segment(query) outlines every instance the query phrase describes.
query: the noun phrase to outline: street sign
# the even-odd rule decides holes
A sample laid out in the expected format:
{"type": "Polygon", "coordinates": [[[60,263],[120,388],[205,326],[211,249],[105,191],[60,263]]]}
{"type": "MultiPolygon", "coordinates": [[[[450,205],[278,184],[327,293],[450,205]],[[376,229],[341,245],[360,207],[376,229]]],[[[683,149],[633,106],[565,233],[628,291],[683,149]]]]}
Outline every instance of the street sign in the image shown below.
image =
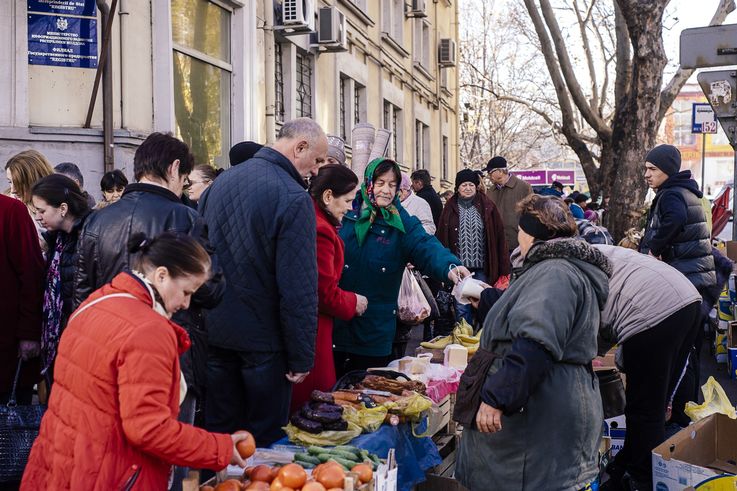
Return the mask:
{"type": "Polygon", "coordinates": [[[709,103],[692,103],[692,133],[700,133],[713,134],[717,133],[717,123],[715,114],[709,103]]]}
{"type": "Polygon", "coordinates": [[[737,98],[737,71],[733,70],[722,70],[718,71],[708,71],[699,73],[697,79],[727,137],[733,148],[737,148],[737,98]]]}
{"type": "Polygon", "coordinates": [[[680,33],[680,64],[682,68],[689,69],[737,65],[737,24],[727,24],[729,25],[713,26],[685,29],[680,33]]]}

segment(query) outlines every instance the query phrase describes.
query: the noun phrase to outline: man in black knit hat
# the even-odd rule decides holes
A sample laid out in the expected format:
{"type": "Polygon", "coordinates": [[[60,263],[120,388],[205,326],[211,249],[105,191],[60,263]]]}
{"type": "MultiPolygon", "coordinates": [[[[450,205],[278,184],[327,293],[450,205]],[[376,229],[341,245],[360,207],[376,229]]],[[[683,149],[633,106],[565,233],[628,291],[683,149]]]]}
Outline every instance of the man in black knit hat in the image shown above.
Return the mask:
{"type": "Polygon", "coordinates": [[[487,197],[491,199],[497,207],[504,223],[505,237],[510,250],[514,250],[518,244],[517,236],[518,230],[519,215],[516,209],[517,204],[525,198],[533,193],[530,184],[509,173],[506,159],[500,156],[496,156],[489,160],[485,169],[492,184],[486,191],[487,197]]]}

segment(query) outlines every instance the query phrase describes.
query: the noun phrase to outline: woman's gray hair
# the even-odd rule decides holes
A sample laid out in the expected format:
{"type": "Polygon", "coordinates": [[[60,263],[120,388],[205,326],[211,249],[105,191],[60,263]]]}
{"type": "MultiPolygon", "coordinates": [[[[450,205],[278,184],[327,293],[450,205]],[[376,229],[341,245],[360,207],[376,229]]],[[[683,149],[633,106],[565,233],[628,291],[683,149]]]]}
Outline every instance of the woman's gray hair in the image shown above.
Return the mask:
{"type": "Polygon", "coordinates": [[[310,118],[302,117],[284,123],[279,132],[278,139],[305,139],[312,147],[325,133],[319,124],[310,118]]]}

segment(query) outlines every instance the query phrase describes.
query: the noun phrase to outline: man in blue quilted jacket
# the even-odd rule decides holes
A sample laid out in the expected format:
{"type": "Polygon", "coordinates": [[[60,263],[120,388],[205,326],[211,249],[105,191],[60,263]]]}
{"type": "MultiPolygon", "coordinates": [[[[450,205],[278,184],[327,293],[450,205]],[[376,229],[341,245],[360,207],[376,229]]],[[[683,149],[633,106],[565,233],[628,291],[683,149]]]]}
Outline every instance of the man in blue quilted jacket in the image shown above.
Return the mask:
{"type": "Polygon", "coordinates": [[[227,286],[223,301],[206,316],[209,334],[208,383],[206,425],[212,431],[234,431],[244,429],[252,432],[259,447],[267,446],[283,436],[281,428],[287,423],[292,384],[301,382],[313,367],[317,321],[316,221],[313,204],[306,190],[305,178],[317,173],[318,166],[326,160],[328,146],[326,136],[318,124],[309,118],[300,118],[284,124],[275,143],[258,151],[254,157],[223,173],[200,200],[199,207],[208,224],[211,241],[225,272],[227,286]]]}

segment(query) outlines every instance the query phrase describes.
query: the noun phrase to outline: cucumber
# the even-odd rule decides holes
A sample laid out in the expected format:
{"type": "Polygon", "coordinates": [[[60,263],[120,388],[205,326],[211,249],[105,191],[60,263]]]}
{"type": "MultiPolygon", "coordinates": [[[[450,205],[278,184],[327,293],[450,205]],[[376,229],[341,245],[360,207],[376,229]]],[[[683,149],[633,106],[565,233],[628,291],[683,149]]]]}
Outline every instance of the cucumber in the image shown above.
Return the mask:
{"type": "Polygon", "coordinates": [[[356,462],[338,457],[333,457],[330,459],[335,461],[339,464],[344,467],[344,469],[348,471],[349,470],[357,464],[356,462]]]}
{"type": "Polygon", "coordinates": [[[334,457],[332,457],[328,460],[336,462],[339,466],[340,465],[343,470],[347,472],[348,470],[349,472],[351,467],[350,467],[345,464],[346,463],[340,462],[342,459],[334,457]]]}
{"type": "Polygon", "coordinates": [[[295,453],[294,457],[294,461],[297,463],[311,465],[309,466],[314,466],[320,464],[321,462],[319,458],[315,456],[304,453],[295,453]]]}
{"type": "Polygon", "coordinates": [[[352,452],[345,451],[343,450],[331,449],[328,453],[336,457],[341,458],[347,460],[359,462],[359,456],[352,452]]]}
{"type": "Polygon", "coordinates": [[[374,454],[369,454],[369,455],[370,460],[375,464],[373,465],[377,466],[381,464],[381,462],[378,456],[374,454]]]}
{"type": "Polygon", "coordinates": [[[341,446],[336,446],[332,449],[337,450],[338,450],[350,452],[359,455],[360,453],[366,451],[361,449],[354,446],[346,445],[339,445],[341,446]]]}
{"type": "Polygon", "coordinates": [[[321,447],[315,446],[312,446],[308,447],[307,451],[310,455],[314,455],[316,456],[327,452],[327,449],[321,447]]]}
{"type": "Polygon", "coordinates": [[[334,457],[330,454],[326,453],[322,453],[317,456],[321,463],[327,462],[329,460],[333,458],[334,457]]]}

